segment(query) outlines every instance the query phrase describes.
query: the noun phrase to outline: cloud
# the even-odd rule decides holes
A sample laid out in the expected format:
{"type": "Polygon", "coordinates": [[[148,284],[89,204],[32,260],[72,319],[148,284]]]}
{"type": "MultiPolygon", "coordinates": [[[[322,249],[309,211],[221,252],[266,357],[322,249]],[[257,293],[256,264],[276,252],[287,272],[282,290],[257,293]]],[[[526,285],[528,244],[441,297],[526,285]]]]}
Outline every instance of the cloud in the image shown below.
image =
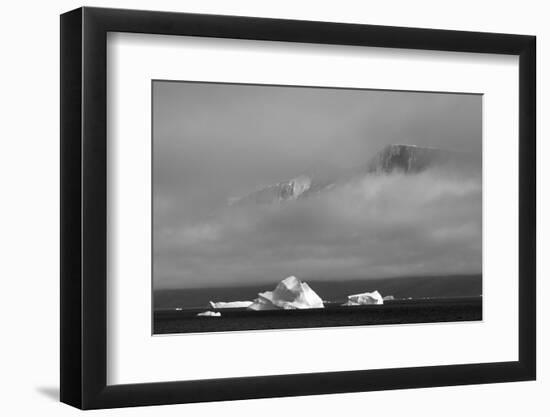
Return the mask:
{"type": "Polygon", "coordinates": [[[163,282],[175,287],[224,286],[255,283],[273,283],[289,275],[316,280],[349,279],[430,274],[481,273],[481,216],[481,177],[478,172],[460,173],[431,170],[417,175],[396,174],[366,177],[311,197],[281,204],[229,207],[195,224],[155,230],[155,276],[163,276],[163,282]]]}

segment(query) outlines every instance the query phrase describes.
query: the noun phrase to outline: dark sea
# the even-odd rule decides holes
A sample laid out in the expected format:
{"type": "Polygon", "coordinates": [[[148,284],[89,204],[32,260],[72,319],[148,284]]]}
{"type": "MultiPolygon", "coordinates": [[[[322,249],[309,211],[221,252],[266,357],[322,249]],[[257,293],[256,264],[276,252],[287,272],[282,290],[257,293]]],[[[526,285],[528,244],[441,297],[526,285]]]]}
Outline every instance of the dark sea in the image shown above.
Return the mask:
{"type": "Polygon", "coordinates": [[[258,286],[224,287],[192,289],[158,290],[154,292],[154,334],[279,329],[367,325],[465,321],[482,320],[482,276],[478,275],[465,275],[391,278],[342,281],[323,281],[307,280],[308,285],[325,301],[325,309],[293,310],[254,311],[243,309],[220,309],[222,317],[197,317],[197,313],[212,309],[208,301],[241,301],[252,300],[257,297],[258,292],[274,289],[277,283],[258,286]],[[384,296],[393,296],[394,300],[386,300],[383,305],[341,306],[350,294],[375,291],[379,291],[384,296]]]}

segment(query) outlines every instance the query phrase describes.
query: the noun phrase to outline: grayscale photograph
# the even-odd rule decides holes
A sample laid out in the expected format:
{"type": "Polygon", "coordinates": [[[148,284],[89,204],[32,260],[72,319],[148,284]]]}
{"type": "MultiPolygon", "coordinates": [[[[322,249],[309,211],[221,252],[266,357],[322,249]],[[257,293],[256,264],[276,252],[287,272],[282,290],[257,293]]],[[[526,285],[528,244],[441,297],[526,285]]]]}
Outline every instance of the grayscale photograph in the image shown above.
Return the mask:
{"type": "Polygon", "coordinates": [[[152,80],[152,264],[153,334],[162,334],[469,321],[482,320],[482,95],[478,94],[178,81],[152,80]]]}

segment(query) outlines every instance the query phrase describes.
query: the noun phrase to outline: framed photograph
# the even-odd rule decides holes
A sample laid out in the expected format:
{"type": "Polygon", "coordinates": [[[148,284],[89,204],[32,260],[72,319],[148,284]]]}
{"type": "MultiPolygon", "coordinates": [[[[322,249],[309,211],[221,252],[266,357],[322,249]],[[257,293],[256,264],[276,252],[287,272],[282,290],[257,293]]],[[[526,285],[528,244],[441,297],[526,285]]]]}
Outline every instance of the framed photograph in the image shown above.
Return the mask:
{"type": "Polygon", "coordinates": [[[536,338],[535,37],[530,36],[226,16],[93,8],[83,8],[61,15],[61,401],[85,409],[531,380],[536,376],[536,338]]]}

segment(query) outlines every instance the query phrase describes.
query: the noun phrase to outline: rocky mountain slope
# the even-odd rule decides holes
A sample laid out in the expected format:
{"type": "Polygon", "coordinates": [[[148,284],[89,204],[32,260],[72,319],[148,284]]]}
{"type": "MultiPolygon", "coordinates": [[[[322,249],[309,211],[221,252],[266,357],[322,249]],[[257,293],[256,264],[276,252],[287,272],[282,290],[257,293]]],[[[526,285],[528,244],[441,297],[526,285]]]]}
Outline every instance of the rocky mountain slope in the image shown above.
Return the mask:
{"type": "Polygon", "coordinates": [[[269,204],[304,198],[330,189],[338,185],[369,175],[382,175],[398,172],[410,175],[417,174],[433,167],[440,166],[458,167],[467,164],[468,155],[436,148],[399,144],[393,144],[385,147],[369,161],[365,165],[351,168],[348,172],[335,178],[321,180],[311,175],[301,175],[291,179],[261,188],[242,197],[231,199],[230,205],[263,204],[269,204]]]}

